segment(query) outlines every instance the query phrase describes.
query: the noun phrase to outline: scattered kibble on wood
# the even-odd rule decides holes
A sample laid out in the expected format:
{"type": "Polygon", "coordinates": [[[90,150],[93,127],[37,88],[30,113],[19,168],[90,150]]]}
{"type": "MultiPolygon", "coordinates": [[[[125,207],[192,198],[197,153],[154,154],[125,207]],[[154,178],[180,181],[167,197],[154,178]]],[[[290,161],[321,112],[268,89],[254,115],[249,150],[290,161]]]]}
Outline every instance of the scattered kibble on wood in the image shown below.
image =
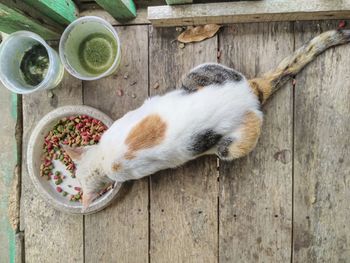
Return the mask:
{"type": "Polygon", "coordinates": [[[185,44],[184,43],[180,43],[179,46],[180,50],[181,49],[185,48],[185,44]]]}
{"type": "Polygon", "coordinates": [[[124,79],[128,79],[129,76],[128,73],[125,73],[124,75],[124,79]]]}
{"type": "MultiPolygon", "coordinates": [[[[75,179],[75,165],[67,153],[63,149],[61,145],[68,145],[72,147],[77,147],[91,145],[98,143],[102,135],[107,129],[107,128],[102,122],[87,115],[79,115],[77,116],[72,116],[59,120],[53,128],[45,137],[44,140],[42,162],[40,168],[40,175],[47,178],[48,180],[52,180],[56,186],[57,184],[56,191],[66,196],[69,194],[60,187],[66,177],[61,172],[57,171],[53,174],[54,165],[53,161],[56,160],[60,161],[65,165],[67,170],[71,173],[71,177],[75,179]]],[[[79,199],[76,194],[73,201],[79,201],[82,195],[80,187],[74,187],[75,190],[79,191],[79,199]]],[[[70,184],[68,187],[72,187],[70,184]]]]}
{"type": "Polygon", "coordinates": [[[343,20],[339,22],[338,27],[340,29],[344,28],[346,26],[346,22],[343,20]]]}
{"type": "Polygon", "coordinates": [[[159,86],[160,86],[158,82],[153,85],[153,89],[155,89],[155,90],[159,88],[159,86]]]}
{"type": "Polygon", "coordinates": [[[180,34],[177,39],[180,42],[184,43],[199,42],[212,37],[217,33],[221,26],[216,24],[208,24],[208,25],[192,27],[188,27],[185,31],[180,34]]]}
{"type": "Polygon", "coordinates": [[[135,99],[136,98],[136,94],[134,93],[133,92],[131,96],[133,96],[131,97],[135,99]]]}
{"type": "Polygon", "coordinates": [[[49,90],[48,95],[49,98],[53,98],[54,96],[53,92],[51,90],[50,92],[49,90]]]}
{"type": "Polygon", "coordinates": [[[222,52],[223,51],[219,50],[217,52],[217,59],[220,59],[222,52]]]}
{"type": "Polygon", "coordinates": [[[117,95],[120,97],[122,97],[124,93],[123,90],[119,89],[118,88],[117,95]]]}

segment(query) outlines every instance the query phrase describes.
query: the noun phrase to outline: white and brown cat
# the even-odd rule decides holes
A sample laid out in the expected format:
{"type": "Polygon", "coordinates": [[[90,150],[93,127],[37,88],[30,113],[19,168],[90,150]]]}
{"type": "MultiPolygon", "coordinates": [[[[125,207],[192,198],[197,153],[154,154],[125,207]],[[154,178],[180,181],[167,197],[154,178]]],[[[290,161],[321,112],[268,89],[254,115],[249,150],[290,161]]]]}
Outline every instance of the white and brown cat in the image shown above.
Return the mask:
{"type": "Polygon", "coordinates": [[[77,165],[77,177],[81,183],[83,191],[83,204],[85,208],[97,197],[98,193],[111,183],[137,179],[150,175],[160,170],[177,167],[202,155],[215,154],[222,160],[231,160],[247,155],[255,146],[259,137],[263,121],[263,117],[260,107],[280,86],[295,75],[319,54],[329,47],[350,42],[350,30],[335,30],[326,32],[313,39],[279,64],[276,70],[267,73],[261,77],[248,80],[240,73],[232,69],[219,64],[202,64],[190,71],[183,81],[182,87],[162,96],[156,96],[146,100],[142,106],[119,119],[104,133],[98,145],[80,148],[64,148],[77,165]]]}

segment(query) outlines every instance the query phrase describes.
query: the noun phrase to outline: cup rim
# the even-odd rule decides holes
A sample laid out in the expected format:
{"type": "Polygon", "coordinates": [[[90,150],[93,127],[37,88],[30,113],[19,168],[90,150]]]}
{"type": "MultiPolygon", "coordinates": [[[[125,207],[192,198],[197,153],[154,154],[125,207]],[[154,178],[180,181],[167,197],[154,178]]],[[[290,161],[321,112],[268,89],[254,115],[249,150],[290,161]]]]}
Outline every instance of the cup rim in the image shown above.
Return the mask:
{"type": "Polygon", "coordinates": [[[84,80],[95,80],[100,79],[109,75],[119,62],[121,55],[121,49],[120,45],[121,45],[119,37],[116,31],[112,25],[105,20],[99,17],[95,16],[85,16],[77,19],[68,25],[62,34],[59,44],[59,55],[62,63],[65,68],[70,74],[79,79],[84,80]],[[76,71],[66,58],[65,53],[65,43],[70,33],[74,28],[76,26],[87,21],[94,21],[99,22],[109,30],[113,35],[117,42],[117,51],[116,56],[112,65],[104,72],[99,75],[91,77],[84,76],[76,71]]]}
{"type": "MultiPolygon", "coordinates": [[[[2,55],[2,54],[11,41],[9,40],[17,39],[15,38],[19,36],[21,37],[25,37],[33,39],[38,42],[45,47],[49,57],[49,62],[52,62],[54,60],[53,55],[51,51],[51,47],[46,43],[44,39],[37,34],[29,31],[21,30],[22,31],[17,31],[11,34],[6,38],[4,40],[1,45],[0,54],[0,60],[2,55]]],[[[49,67],[45,77],[42,82],[41,81],[38,85],[34,86],[35,88],[28,90],[17,88],[15,86],[11,81],[9,81],[7,77],[3,78],[1,78],[1,82],[3,82],[4,86],[13,92],[14,92],[18,94],[28,94],[36,91],[41,89],[47,85],[50,79],[46,77],[52,75],[54,69],[54,65],[51,63],[49,63],[49,67]]]]}

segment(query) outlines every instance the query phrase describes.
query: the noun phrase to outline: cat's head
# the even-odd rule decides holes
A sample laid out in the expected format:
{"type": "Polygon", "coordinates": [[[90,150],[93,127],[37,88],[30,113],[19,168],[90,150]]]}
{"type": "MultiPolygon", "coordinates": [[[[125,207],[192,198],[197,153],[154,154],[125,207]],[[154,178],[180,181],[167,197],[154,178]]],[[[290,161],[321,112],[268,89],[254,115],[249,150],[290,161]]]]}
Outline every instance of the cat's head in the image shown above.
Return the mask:
{"type": "Polygon", "coordinates": [[[83,191],[82,202],[85,210],[98,196],[104,190],[110,185],[114,183],[114,181],[108,177],[105,171],[103,170],[99,154],[98,153],[98,145],[93,145],[95,146],[77,147],[75,148],[67,146],[62,146],[67,153],[76,165],[76,176],[80,183],[83,191]]]}

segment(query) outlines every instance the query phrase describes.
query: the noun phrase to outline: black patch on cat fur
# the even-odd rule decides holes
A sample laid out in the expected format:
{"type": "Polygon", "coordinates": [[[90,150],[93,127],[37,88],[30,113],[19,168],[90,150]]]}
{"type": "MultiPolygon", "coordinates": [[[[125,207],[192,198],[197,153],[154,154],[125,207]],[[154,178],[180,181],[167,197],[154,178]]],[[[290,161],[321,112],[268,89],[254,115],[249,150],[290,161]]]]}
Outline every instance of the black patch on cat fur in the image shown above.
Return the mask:
{"type": "Polygon", "coordinates": [[[187,75],[183,81],[182,85],[182,89],[190,93],[197,91],[199,87],[203,87],[214,84],[222,84],[227,81],[233,81],[238,82],[242,80],[243,76],[238,72],[232,69],[226,67],[219,64],[205,64],[193,70],[187,75]]]}
{"type": "Polygon", "coordinates": [[[232,138],[225,138],[221,140],[218,144],[218,153],[219,157],[227,157],[229,153],[229,147],[232,143],[233,142],[232,138]]]}
{"type": "Polygon", "coordinates": [[[203,153],[207,151],[213,147],[219,142],[222,137],[222,135],[215,132],[216,131],[210,130],[206,130],[202,132],[193,136],[192,143],[188,148],[189,150],[195,154],[199,154],[203,153]]]}

